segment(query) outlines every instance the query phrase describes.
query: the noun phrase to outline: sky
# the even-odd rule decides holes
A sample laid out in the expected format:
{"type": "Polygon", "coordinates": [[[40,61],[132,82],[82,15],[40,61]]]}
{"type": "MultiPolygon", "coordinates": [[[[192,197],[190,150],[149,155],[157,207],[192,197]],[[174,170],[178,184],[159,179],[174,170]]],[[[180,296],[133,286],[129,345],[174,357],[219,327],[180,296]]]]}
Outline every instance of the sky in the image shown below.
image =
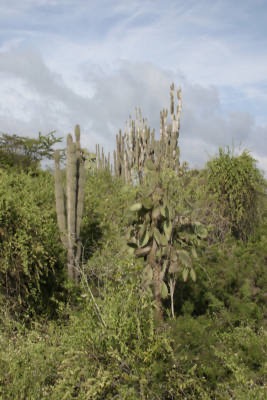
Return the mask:
{"type": "Polygon", "coordinates": [[[40,131],[44,135],[55,130],[57,135],[65,138],[78,122],[81,127],[81,143],[90,151],[94,151],[96,143],[102,145],[107,152],[115,149],[115,139],[119,129],[125,130],[126,122],[130,116],[134,117],[136,107],[140,107],[149,125],[159,135],[160,110],[169,107],[169,88],[172,82],[182,89],[183,104],[179,144],[182,161],[187,161],[192,168],[201,168],[209,159],[217,154],[219,147],[228,146],[238,152],[248,149],[257,161],[258,167],[267,174],[267,0],[52,0],[0,0],[0,132],[36,137],[40,131]]]}

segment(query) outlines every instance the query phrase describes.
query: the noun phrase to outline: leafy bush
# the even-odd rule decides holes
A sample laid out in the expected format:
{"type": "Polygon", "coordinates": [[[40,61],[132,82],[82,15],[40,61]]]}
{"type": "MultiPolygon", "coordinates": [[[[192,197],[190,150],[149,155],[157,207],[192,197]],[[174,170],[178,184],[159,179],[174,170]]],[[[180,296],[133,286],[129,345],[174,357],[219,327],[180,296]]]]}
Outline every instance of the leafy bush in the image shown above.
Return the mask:
{"type": "Polygon", "coordinates": [[[240,156],[235,156],[229,149],[225,150],[221,148],[217,157],[207,163],[207,175],[208,173],[207,183],[209,192],[213,195],[212,199],[218,214],[229,223],[230,230],[235,237],[246,241],[259,224],[262,214],[262,199],[265,194],[266,184],[262,175],[256,166],[256,162],[245,150],[240,156]]]}
{"type": "Polygon", "coordinates": [[[38,171],[40,166],[40,161],[46,159],[52,159],[54,151],[53,147],[55,143],[61,142],[61,138],[56,138],[53,131],[48,134],[46,136],[39,133],[38,138],[31,138],[14,135],[11,135],[2,133],[0,136],[0,168],[8,169],[13,168],[16,170],[31,171],[38,171]]]}
{"type": "Polygon", "coordinates": [[[83,257],[84,262],[98,249],[103,245],[109,245],[116,242],[118,238],[124,235],[126,228],[128,216],[128,208],[133,201],[136,190],[134,187],[124,184],[122,180],[113,177],[109,171],[103,170],[96,171],[88,173],[87,178],[85,192],[85,205],[83,223],[81,235],[84,248],[83,257]]]}
{"type": "Polygon", "coordinates": [[[229,332],[219,333],[219,344],[214,348],[214,352],[220,364],[227,372],[228,377],[226,381],[218,384],[218,393],[220,393],[219,399],[230,397],[242,400],[253,399],[262,400],[266,398],[267,388],[266,373],[267,375],[267,365],[266,361],[267,357],[266,332],[261,328],[257,333],[249,326],[240,326],[229,332]]]}
{"type": "MultiPolygon", "coordinates": [[[[248,325],[232,328],[222,331],[221,326],[221,320],[217,318],[202,317],[196,318],[185,316],[173,321],[171,335],[174,342],[173,346],[176,367],[180,366],[180,373],[185,375],[192,370],[192,383],[185,385],[183,391],[176,391],[181,395],[173,398],[182,398],[195,399],[202,398],[223,400],[227,398],[240,399],[264,399],[266,394],[266,357],[267,353],[266,334],[262,329],[256,331],[248,325]]],[[[172,390],[176,389],[177,382],[173,382],[172,390]]]]}
{"type": "MultiPolygon", "coordinates": [[[[125,233],[134,219],[127,209],[134,203],[138,188],[125,185],[106,171],[92,171],[87,175],[85,209],[82,232],[84,248],[80,287],[66,287],[64,280],[65,255],[60,244],[54,209],[53,178],[50,174],[40,172],[34,176],[1,171],[0,202],[0,299],[1,305],[0,322],[0,399],[10,400],[37,399],[94,399],[167,400],[184,399],[193,400],[256,399],[263,400],[266,396],[266,297],[267,275],[266,269],[267,225],[264,217],[253,226],[246,219],[248,197],[243,194],[243,214],[236,214],[231,208],[239,204],[222,195],[224,207],[219,210],[220,173],[231,176],[241,165],[227,156],[225,162],[235,167],[218,172],[219,181],[206,191],[207,171],[190,171],[185,168],[180,170],[180,177],[167,169],[162,172],[162,189],[167,191],[170,205],[180,222],[174,233],[181,246],[196,246],[197,257],[192,257],[192,265],[196,273],[196,282],[184,282],[180,275],[177,280],[174,298],[176,319],[169,320],[164,313],[165,320],[158,324],[153,317],[155,304],[149,294],[142,289],[141,276],[145,262],[128,254],[125,233]],[[192,230],[192,221],[201,221],[207,229],[202,232],[192,230]],[[18,319],[9,318],[20,312],[29,317],[26,325],[18,319]],[[228,227],[235,233],[233,227],[240,229],[240,240],[226,233],[228,227]],[[222,233],[219,241],[213,236],[215,220],[222,233]],[[57,321],[46,319],[54,311],[58,311],[57,321]],[[37,312],[39,319],[29,318],[37,312]]],[[[264,185],[259,177],[258,185],[246,186],[248,192],[252,187],[258,209],[255,218],[261,214],[259,208],[264,185]]],[[[238,195],[230,184],[227,189],[238,195]]],[[[167,297],[163,306],[169,306],[167,297]]],[[[244,165],[250,161],[245,158],[244,165]]]]}
{"type": "Polygon", "coordinates": [[[193,285],[190,281],[185,285],[183,281],[178,279],[175,300],[175,307],[178,313],[187,314],[197,316],[207,313],[210,315],[224,314],[224,320],[231,324],[236,325],[249,321],[252,326],[261,325],[266,317],[266,290],[267,284],[266,255],[267,237],[265,234],[257,235],[257,239],[250,240],[246,243],[238,242],[234,239],[229,239],[223,243],[210,245],[198,252],[198,258],[194,260],[194,266],[197,276],[197,282],[193,285]]]}
{"type": "MultiPolygon", "coordinates": [[[[164,382],[167,378],[167,374],[172,358],[172,350],[165,329],[158,330],[154,323],[151,301],[147,296],[141,293],[137,283],[130,279],[119,284],[114,291],[113,285],[106,285],[102,292],[102,299],[97,299],[102,319],[100,320],[88,291],[84,292],[85,299],[80,310],[70,314],[70,318],[66,325],[57,326],[51,322],[47,327],[35,326],[35,330],[27,333],[19,332],[13,336],[12,343],[5,352],[0,351],[0,396],[6,399],[33,399],[37,398],[48,399],[112,399],[117,397],[123,399],[131,399],[162,398],[165,388],[164,382]]],[[[2,335],[1,344],[6,345],[6,331],[2,335]]],[[[125,269],[134,267],[125,265],[125,269]]]]}
{"type": "Polygon", "coordinates": [[[33,177],[24,173],[0,171],[1,180],[0,193],[0,276],[1,281],[0,288],[1,292],[13,310],[23,312],[25,317],[27,313],[42,312],[47,308],[53,313],[59,298],[53,297],[60,289],[64,276],[62,268],[64,260],[55,219],[53,185],[53,177],[48,173],[41,173],[33,177]]]}

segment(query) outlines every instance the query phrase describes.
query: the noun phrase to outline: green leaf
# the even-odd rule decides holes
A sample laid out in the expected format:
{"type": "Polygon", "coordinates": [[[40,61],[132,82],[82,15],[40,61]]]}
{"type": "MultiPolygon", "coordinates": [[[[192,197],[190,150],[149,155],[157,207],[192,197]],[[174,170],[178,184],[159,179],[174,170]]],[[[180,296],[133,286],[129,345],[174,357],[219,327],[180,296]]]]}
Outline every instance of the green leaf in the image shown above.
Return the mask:
{"type": "Polygon", "coordinates": [[[172,228],[173,228],[171,223],[169,221],[169,223],[166,221],[165,220],[163,227],[164,232],[166,237],[168,241],[171,239],[172,232],[172,228]]]}
{"type": "Polygon", "coordinates": [[[145,285],[150,285],[152,283],[153,277],[153,271],[150,265],[151,264],[147,264],[143,271],[142,278],[143,283],[147,284],[145,285]]]}
{"type": "Polygon", "coordinates": [[[164,256],[168,256],[169,255],[169,251],[168,246],[163,246],[161,249],[162,254],[162,258],[164,256]]]}
{"type": "Polygon", "coordinates": [[[166,282],[162,282],[161,287],[161,297],[162,299],[166,299],[167,298],[169,294],[167,286],[165,283],[166,282]]]}
{"type": "Polygon", "coordinates": [[[207,238],[208,234],[208,232],[206,228],[200,223],[195,223],[195,232],[197,236],[201,239],[203,239],[207,238]]]}
{"type": "Polygon", "coordinates": [[[156,257],[159,259],[161,259],[163,254],[161,246],[160,248],[159,246],[156,252],[156,257]]]}
{"type": "Polygon", "coordinates": [[[196,274],[194,269],[192,267],[190,270],[190,276],[191,278],[195,283],[196,279],[196,274]]]}
{"type": "Polygon", "coordinates": [[[165,235],[161,235],[160,240],[160,245],[163,246],[167,246],[168,244],[168,240],[166,236],[165,235]]]}
{"type": "Polygon", "coordinates": [[[191,253],[193,258],[197,259],[198,257],[196,250],[193,246],[191,249],[191,253]]]}
{"type": "Polygon", "coordinates": [[[169,269],[169,273],[176,274],[174,273],[178,273],[180,268],[179,267],[177,263],[173,262],[171,262],[169,269]]]}
{"type": "Polygon", "coordinates": [[[153,235],[158,245],[160,245],[161,237],[161,235],[158,229],[156,228],[154,228],[153,231],[153,235]]]}
{"type": "Polygon", "coordinates": [[[187,268],[185,268],[182,273],[182,275],[184,282],[186,282],[188,278],[189,273],[189,269],[187,268]]]}
{"type": "Polygon", "coordinates": [[[174,252],[172,248],[171,255],[171,261],[173,262],[177,262],[178,259],[177,252],[174,252]]]}
{"type": "Polygon", "coordinates": [[[151,198],[149,197],[142,199],[142,204],[144,208],[148,210],[152,209],[153,205],[153,202],[151,198]]]}
{"type": "Polygon", "coordinates": [[[160,208],[158,207],[156,208],[154,208],[152,212],[152,218],[153,220],[157,220],[160,216],[161,214],[160,208]]]}
{"type": "Polygon", "coordinates": [[[168,241],[166,237],[160,233],[158,229],[156,228],[154,228],[153,233],[154,237],[156,241],[159,246],[163,246],[163,247],[168,245],[168,241]]]}
{"type": "Polygon", "coordinates": [[[134,204],[130,207],[130,211],[135,212],[133,211],[138,211],[142,209],[142,203],[138,202],[140,203],[136,203],[134,204]]]}
{"type": "Polygon", "coordinates": [[[191,267],[192,262],[189,253],[185,250],[178,250],[177,253],[179,260],[184,267],[191,267]]]}
{"type": "Polygon", "coordinates": [[[171,216],[170,209],[168,206],[169,205],[164,204],[164,207],[161,208],[164,208],[164,211],[163,211],[165,215],[163,216],[168,220],[170,220],[171,216]]]}
{"type": "Polygon", "coordinates": [[[134,255],[135,251],[135,248],[133,247],[128,247],[128,252],[130,255],[134,255]]]}
{"type": "Polygon", "coordinates": [[[165,219],[166,217],[166,207],[164,206],[163,205],[160,209],[161,214],[165,219]]]}
{"type": "Polygon", "coordinates": [[[149,213],[146,213],[144,217],[145,222],[146,224],[150,224],[151,220],[150,215],[149,213]]]}
{"type": "MultiPolygon", "coordinates": [[[[139,226],[139,237],[142,238],[145,234],[147,229],[147,224],[145,223],[141,224],[139,226]]],[[[139,239],[141,240],[143,239],[139,239]]]]}
{"type": "Polygon", "coordinates": [[[140,246],[142,247],[146,246],[149,241],[150,237],[149,232],[150,231],[146,230],[143,235],[140,241],[140,246]]]}

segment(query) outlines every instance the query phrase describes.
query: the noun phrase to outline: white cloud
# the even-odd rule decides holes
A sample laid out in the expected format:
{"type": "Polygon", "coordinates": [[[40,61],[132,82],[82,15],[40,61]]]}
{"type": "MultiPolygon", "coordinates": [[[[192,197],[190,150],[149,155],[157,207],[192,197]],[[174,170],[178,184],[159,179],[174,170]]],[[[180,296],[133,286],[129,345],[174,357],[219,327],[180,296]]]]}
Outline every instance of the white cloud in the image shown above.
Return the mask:
{"type": "Polygon", "coordinates": [[[266,155],[266,81],[267,59],[265,52],[267,41],[265,33],[267,23],[264,2],[259,0],[242,2],[242,7],[235,2],[218,0],[214,1],[178,0],[133,1],[107,0],[102,1],[64,0],[1,0],[0,9],[0,130],[23,134],[35,134],[39,131],[45,132],[55,129],[62,135],[72,129],[77,122],[81,124],[85,145],[91,148],[98,142],[110,150],[114,147],[116,132],[123,127],[129,114],[133,115],[136,106],[141,106],[144,116],[148,117],[151,126],[158,130],[160,109],[169,105],[169,84],[174,81],[183,88],[183,110],[181,128],[181,151],[183,159],[199,165],[220,146],[242,143],[259,156],[261,165],[265,165],[266,155]]]}

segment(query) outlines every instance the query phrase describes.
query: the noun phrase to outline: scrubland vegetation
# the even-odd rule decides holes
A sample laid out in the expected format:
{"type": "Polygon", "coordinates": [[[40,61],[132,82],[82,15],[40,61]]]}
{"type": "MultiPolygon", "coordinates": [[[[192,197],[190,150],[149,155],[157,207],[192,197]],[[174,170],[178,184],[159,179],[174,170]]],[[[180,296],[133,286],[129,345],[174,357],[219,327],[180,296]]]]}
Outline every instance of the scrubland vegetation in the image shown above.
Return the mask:
{"type": "MultiPolygon", "coordinates": [[[[75,242],[66,240],[73,233],[66,222],[64,230],[59,225],[55,197],[55,183],[53,171],[40,169],[40,160],[51,157],[54,145],[61,141],[52,134],[32,140],[2,134],[0,146],[0,400],[71,399],[97,400],[114,399],[136,400],[209,399],[264,400],[267,396],[267,250],[266,181],[249,153],[236,154],[228,149],[220,149],[203,169],[193,170],[186,164],[179,164],[180,92],[176,112],[174,105],[174,90],[172,86],[170,111],[172,126],[166,125],[167,113],[161,112],[161,138],[157,141],[142,119],[131,123],[131,130],[124,136],[119,133],[113,169],[109,158],[97,151],[95,155],[76,148],[76,168],[84,168],[83,201],[80,230],[76,229],[75,242]],[[77,257],[78,243],[81,248],[77,257]]],[[[64,153],[60,152],[62,187],[66,197],[62,204],[75,204],[68,201],[68,158],[64,165],[64,153]]],[[[65,217],[71,212],[70,208],[62,211],[65,217]]]]}

